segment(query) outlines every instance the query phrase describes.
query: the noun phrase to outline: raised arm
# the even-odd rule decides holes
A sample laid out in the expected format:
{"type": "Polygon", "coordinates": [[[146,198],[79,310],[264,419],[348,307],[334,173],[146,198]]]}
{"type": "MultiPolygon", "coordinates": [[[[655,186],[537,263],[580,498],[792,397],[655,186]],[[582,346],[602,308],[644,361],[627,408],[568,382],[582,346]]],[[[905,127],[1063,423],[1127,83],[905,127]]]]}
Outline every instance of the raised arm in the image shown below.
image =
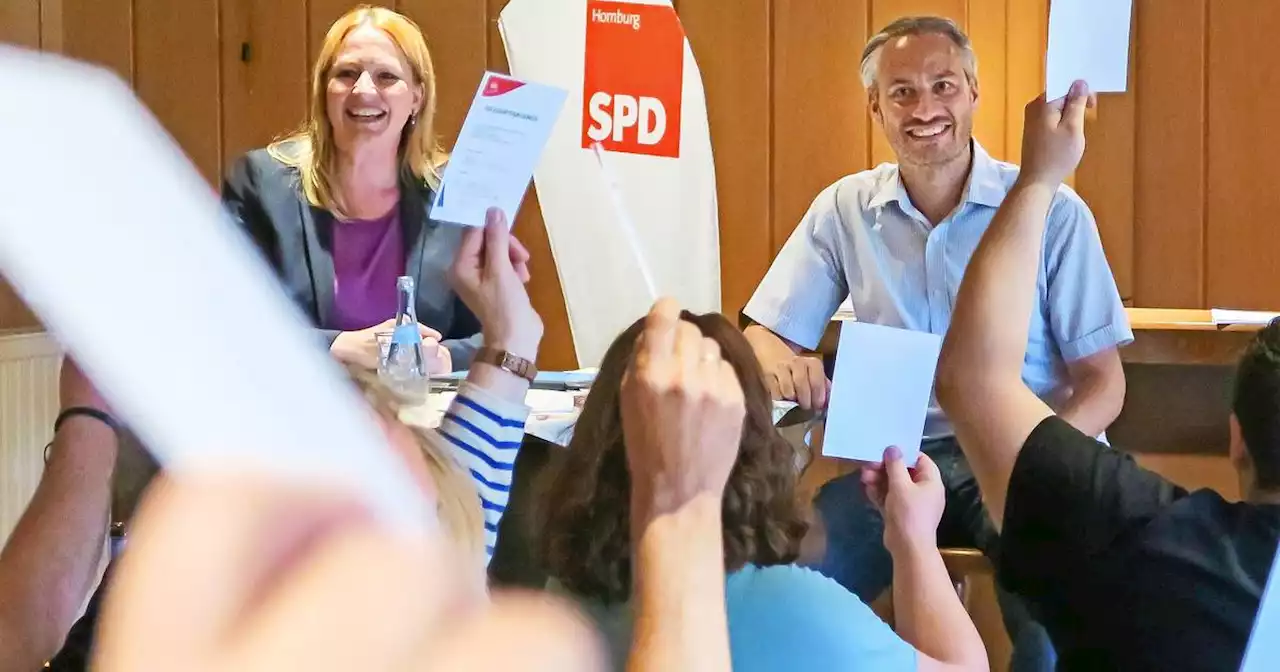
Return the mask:
{"type": "MultiPolygon", "coordinates": [[[[85,415],[73,415],[64,420],[56,434],[37,490],[0,555],[0,652],[0,672],[25,672],[38,669],[58,651],[80,612],[99,569],[110,513],[112,475],[117,451],[117,438],[113,428],[99,419],[85,415]]],[[[62,408],[85,407],[105,412],[106,405],[72,361],[66,360],[62,366],[60,390],[62,408]]]]}
{"type": "MultiPolygon", "coordinates": [[[[508,502],[514,466],[530,410],[524,402],[530,381],[492,363],[472,362],[467,377],[443,419],[438,431],[469,470],[480,494],[485,521],[486,561],[491,560],[499,524],[508,502]]],[[[481,323],[483,345],[534,362],[543,332],[543,324],[531,304],[525,285],[529,278],[527,250],[509,234],[505,216],[495,208],[489,212],[484,230],[472,229],[465,233],[450,274],[455,290],[481,323]]]]}
{"type": "Polygon", "coordinates": [[[722,359],[718,345],[681,317],[678,304],[665,298],[653,307],[637,345],[634,359],[624,379],[621,396],[624,439],[632,483],[631,524],[636,621],[628,669],[637,672],[677,670],[692,672],[728,672],[731,668],[725,599],[725,572],[721,515],[725,484],[736,461],[743,431],[744,393],[732,366],[722,359]]]}
{"type": "Polygon", "coordinates": [[[893,559],[893,597],[895,629],[900,637],[920,652],[918,668],[921,672],[959,671],[976,672],[989,670],[985,646],[956,592],[937,546],[937,530],[945,505],[945,491],[938,468],[927,455],[921,454],[913,471],[907,469],[897,448],[889,448],[884,464],[865,466],[861,473],[868,497],[882,513],[885,520],[884,542],[893,559]]]}
{"type": "Polygon", "coordinates": [[[1084,151],[1083,117],[1090,98],[1083,83],[1076,84],[1066,99],[1049,104],[1040,98],[1026,106],[1022,170],[978,247],[965,272],[939,362],[937,385],[938,400],[955,426],[957,437],[975,474],[987,508],[998,530],[1002,525],[1010,476],[1021,448],[1032,430],[1052,412],[1023,382],[1021,374],[1037,284],[1046,219],[1059,185],[1078,163],[1084,151]]]}

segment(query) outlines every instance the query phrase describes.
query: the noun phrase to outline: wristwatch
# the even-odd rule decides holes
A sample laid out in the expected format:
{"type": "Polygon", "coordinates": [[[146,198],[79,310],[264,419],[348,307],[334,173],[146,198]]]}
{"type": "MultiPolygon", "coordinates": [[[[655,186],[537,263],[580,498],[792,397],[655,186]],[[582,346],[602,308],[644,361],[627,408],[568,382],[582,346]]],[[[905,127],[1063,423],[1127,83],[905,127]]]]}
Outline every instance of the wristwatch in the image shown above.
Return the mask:
{"type": "Polygon", "coordinates": [[[537,369],[533,362],[505,350],[484,346],[479,349],[474,357],[474,361],[492,365],[532,382],[536,379],[537,369]]]}

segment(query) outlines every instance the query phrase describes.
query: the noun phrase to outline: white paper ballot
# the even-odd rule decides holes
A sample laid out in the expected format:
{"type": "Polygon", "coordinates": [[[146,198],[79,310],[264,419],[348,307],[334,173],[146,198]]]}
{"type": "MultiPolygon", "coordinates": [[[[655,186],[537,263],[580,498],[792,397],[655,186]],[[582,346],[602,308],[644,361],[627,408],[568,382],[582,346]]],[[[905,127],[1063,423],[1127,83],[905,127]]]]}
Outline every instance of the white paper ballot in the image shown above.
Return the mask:
{"type": "Polygon", "coordinates": [[[918,455],[942,340],[933,334],[846,320],[841,326],[823,443],[823,455],[872,462],[881,462],[886,448],[896,446],[901,449],[906,465],[915,465],[918,455]]]}
{"type": "Polygon", "coordinates": [[[1240,672],[1273,672],[1280,669],[1280,552],[1273,562],[1269,580],[1263,595],[1243,661],[1240,672]]]}
{"type": "Polygon", "coordinates": [[[1256,311],[1225,309],[1213,308],[1211,312],[1211,318],[1216,325],[1231,325],[1235,324],[1265,326],[1278,317],[1280,317],[1280,313],[1263,311],[1256,311]]]}
{"type": "Polygon", "coordinates": [[[485,72],[448,162],[431,213],[431,219],[468,226],[483,226],[487,209],[496,206],[506,214],[509,223],[514,223],[517,212],[545,146],[564,105],[568,93],[564,89],[520,80],[508,75],[485,72]]]}
{"type": "Polygon", "coordinates": [[[210,470],[256,473],[287,481],[342,489],[362,498],[379,517],[409,532],[437,522],[426,500],[355,392],[248,240],[230,221],[206,183],[166,132],[114,74],[76,62],[0,46],[0,79],[17,91],[39,91],[43,110],[37,115],[19,105],[0,105],[0,270],[95,383],[116,411],[169,471],[210,470]]]}
{"type": "Polygon", "coordinates": [[[1048,50],[1046,61],[1046,99],[1051,101],[1066,96],[1074,80],[1085,80],[1093,93],[1124,92],[1127,86],[1132,0],[1052,0],[1049,25],[1048,50]]]}

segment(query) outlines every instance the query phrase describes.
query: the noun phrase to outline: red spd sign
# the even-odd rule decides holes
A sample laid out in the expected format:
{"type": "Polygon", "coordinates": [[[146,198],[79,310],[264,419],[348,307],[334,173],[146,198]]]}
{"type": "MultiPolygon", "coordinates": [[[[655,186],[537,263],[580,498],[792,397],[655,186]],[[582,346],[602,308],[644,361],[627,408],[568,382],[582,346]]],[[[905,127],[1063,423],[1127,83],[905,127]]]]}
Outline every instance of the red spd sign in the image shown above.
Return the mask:
{"type": "Polygon", "coordinates": [[[591,0],[587,4],[587,14],[582,145],[585,149],[597,142],[610,151],[675,158],[679,156],[685,35],[675,11],[669,6],[591,0]]]}

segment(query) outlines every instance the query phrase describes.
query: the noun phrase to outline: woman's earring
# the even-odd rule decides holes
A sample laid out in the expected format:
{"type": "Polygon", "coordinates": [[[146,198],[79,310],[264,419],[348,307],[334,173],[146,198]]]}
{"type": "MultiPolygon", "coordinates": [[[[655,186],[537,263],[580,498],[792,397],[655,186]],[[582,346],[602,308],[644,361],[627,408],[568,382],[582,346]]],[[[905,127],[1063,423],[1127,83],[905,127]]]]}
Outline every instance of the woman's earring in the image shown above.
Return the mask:
{"type": "Polygon", "coordinates": [[[416,126],[417,114],[415,111],[409,118],[408,123],[410,128],[416,126]]]}

